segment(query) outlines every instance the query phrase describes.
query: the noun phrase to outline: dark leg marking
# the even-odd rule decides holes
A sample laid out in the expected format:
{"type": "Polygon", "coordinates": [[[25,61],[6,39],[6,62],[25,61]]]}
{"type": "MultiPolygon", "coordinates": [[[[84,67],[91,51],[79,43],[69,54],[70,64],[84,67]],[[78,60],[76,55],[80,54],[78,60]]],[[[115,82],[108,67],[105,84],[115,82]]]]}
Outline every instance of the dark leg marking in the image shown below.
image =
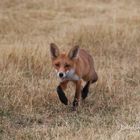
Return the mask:
{"type": "Polygon", "coordinates": [[[87,96],[89,92],[89,88],[90,82],[89,80],[84,87],[82,91],[82,99],[85,99],[87,96]]]}
{"type": "Polygon", "coordinates": [[[57,92],[60,100],[63,104],[68,105],[68,100],[66,96],[65,95],[65,94],[62,89],[60,85],[57,87],[57,92]]]}

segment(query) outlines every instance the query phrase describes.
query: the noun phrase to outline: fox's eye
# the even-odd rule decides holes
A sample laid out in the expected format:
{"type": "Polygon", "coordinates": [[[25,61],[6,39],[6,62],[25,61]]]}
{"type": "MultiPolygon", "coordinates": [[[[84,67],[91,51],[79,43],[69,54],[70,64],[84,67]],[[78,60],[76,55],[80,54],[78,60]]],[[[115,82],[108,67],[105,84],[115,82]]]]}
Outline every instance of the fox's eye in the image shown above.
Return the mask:
{"type": "Polygon", "coordinates": [[[58,63],[56,63],[55,66],[58,67],[61,65],[58,63]]]}
{"type": "Polygon", "coordinates": [[[65,63],[65,67],[68,68],[72,65],[66,64],[65,63]]]}

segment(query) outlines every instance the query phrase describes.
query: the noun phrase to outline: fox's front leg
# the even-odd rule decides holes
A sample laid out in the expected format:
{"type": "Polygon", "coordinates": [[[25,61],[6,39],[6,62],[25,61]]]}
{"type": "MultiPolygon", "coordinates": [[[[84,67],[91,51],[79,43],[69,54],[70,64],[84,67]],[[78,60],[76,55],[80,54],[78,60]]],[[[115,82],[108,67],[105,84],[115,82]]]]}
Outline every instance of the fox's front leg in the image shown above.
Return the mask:
{"type": "Polygon", "coordinates": [[[82,84],[81,86],[81,81],[79,80],[80,81],[76,81],[75,85],[76,83],[76,90],[74,99],[73,104],[73,108],[75,111],[77,107],[78,107],[80,99],[81,94],[81,90],[82,84]]]}
{"type": "Polygon", "coordinates": [[[57,92],[60,100],[63,104],[68,105],[68,100],[66,96],[65,95],[64,91],[62,90],[65,90],[67,86],[68,81],[63,81],[65,82],[61,82],[57,88],[57,92]]]}

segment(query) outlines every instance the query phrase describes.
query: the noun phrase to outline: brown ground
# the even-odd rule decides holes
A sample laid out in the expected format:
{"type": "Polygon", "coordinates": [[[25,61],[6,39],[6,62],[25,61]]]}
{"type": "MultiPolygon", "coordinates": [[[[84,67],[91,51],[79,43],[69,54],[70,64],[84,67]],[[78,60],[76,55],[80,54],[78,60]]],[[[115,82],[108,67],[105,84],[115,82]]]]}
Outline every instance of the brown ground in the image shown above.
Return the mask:
{"type": "MultiPolygon", "coordinates": [[[[0,88],[0,139],[5,140],[51,140],[55,139],[59,140],[86,140],[124,140],[140,140],[140,50],[140,0],[66,0],[0,0],[0,88]],[[49,48],[50,42],[55,42],[63,50],[67,50],[74,45],[77,44],[87,50],[94,56],[95,62],[95,66],[99,76],[98,82],[91,87],[89,95],[85,103],[81,105],[76,113],[71,111],[71,105],[66,107],[59,102],[55,91],[58,83],[54,72],[51,67],[49,48]]],[[[67,95],[72,102],[74,90],[71,85],[67,91],[67,95]]]]}

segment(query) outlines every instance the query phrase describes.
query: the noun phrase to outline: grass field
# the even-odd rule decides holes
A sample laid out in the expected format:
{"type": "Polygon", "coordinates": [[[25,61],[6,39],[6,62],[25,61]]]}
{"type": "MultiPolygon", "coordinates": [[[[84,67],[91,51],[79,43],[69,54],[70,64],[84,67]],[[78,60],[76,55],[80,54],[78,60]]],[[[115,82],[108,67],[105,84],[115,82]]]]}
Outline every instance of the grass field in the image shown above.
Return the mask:
{"type": "MultiPolygon", "coordinates": [[[[0,0],[0,140],[89,140],[140,140],[140,0],[61,0],[0,0]],[[49,47],[50,42],[56,43],[61,49],[66,51],[76,44],[90,52],[94,58],[95,66],[99,79],[97,83],[91,86],[89,95],[85,102],[80,105],[77,112],[71,112],[71,104],[67,106],[62,105],[58,99],[56,92],[56,87],[59,83],[51,66],[49,47]]],[[[67,92],[70,102],[73,100],[74,90],[73,86],[70,84],[67,92]]]]}

